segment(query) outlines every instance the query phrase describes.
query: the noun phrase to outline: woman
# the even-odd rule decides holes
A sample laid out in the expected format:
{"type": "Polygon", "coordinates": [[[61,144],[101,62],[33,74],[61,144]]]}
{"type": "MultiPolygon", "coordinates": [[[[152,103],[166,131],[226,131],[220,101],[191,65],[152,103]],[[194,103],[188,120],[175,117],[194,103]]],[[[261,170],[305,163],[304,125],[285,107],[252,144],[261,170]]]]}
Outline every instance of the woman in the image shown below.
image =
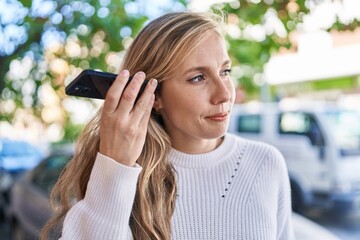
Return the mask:
{"type": "Polygon", "coordinates": [[[291,216],[289,181],[284,160],[277,150],[267,145],[246,140],[227,133],[229,117],[235,96],[234,86],[229,76],[231,64],[220,28],[220,23],[213,15],[187,12],[167,14],[152,21],[136,37],[126,55],[120,73],[107,94],[103,107],[96,117],[90,122],[79,140],[74,157],[55,186],[52,195],[52,199],[60,199],[60,204],[53,219],[45,229],[42,238],[46,239],[49,231],[63,222],[62,239],[234,239],[293,239],[291,216]],[[140,99],[134,102],[144,78],[151,79],[140,99]],[[130,73],[135,77],[125,90],[125,85],[130,73]],[[72,205],[74,197],[78,202],[72,205]]]}

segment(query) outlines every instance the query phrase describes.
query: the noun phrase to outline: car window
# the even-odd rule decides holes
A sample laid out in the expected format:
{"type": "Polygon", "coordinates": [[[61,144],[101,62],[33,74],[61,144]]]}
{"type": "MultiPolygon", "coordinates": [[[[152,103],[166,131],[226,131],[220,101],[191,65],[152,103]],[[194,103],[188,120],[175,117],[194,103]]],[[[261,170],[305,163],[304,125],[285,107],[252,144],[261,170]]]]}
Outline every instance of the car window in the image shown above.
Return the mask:
{"type": "Polygon", "coordinates": [[[32,179],[32,183],[44,191],[50,193],[51,189],[57,180],[60,174],[71,157],[67,155],[52,155],[44,161],[37,167],[34,170],[32,179]]]}
{"type": "Polygon", "coordinates": [[[242,115],[238,117],[237,122],[237,132],[246,133],[260,133],[261,131],[261,116],[257,114],[254,114],[250,115],[242,115]]]}
{"type": "Polygon", "coordinates": [[[330,127],[332,134],[334,134],[334,140],[336,145],[340,150],[342,156],[360,155],[360,112],[356,111],[344,110],[336,110],[338,111],[332,110],[334,111],[329,111],[324,114],[326,120],[330,127]]]}
{"type": "Polygon", "coordinates": [[[278,128],[280,134],[289,134],[302,135],[308,137],[312,145],[317,146],[324,146],[325,142],[324,141],[324,137],[318,123],[313,115],[309,113],[299,112],[287,112],[279,114],[279,124],[278,128]]]}

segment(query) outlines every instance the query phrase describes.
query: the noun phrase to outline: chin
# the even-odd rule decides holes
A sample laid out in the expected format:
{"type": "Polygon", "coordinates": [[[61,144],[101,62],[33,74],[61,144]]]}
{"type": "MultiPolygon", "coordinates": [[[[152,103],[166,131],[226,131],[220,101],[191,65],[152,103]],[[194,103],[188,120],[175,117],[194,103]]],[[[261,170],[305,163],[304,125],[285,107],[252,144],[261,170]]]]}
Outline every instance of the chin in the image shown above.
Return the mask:
{"type": "Polygon", "coordinates": [[[208,132],[204,135],[207,135],[203,138],[210,139],[217,139],[223,137],[227,132],[227,128],[223,130],[221,130],[219,129],[215,131],[208,132]]]}

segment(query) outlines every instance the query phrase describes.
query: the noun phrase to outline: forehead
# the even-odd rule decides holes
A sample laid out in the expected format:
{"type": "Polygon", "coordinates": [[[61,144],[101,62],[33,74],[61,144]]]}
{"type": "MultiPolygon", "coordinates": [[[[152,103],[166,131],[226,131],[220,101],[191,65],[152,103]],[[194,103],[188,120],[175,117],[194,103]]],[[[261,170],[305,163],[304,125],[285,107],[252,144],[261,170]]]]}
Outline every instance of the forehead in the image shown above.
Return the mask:
{"type": "Polygon", "coordinates": [[[197,47],[188,55],[184,62],[185,66],[192,67],[188,64],[195,65],[207,65],[207,63],[216,62],[222,63],[229,59],[226,46],[225,41],[222,36],[217,33],[211,33],[208,37],[201,41],[197,47]]]}

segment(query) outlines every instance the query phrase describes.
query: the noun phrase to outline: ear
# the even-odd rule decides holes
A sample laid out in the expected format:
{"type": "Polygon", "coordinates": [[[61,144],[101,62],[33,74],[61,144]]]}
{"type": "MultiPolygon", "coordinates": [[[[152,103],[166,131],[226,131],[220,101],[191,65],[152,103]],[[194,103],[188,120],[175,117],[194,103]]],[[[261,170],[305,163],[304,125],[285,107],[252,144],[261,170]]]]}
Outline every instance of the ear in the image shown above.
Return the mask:
{"type": "Polygon", "coordinates": [[[159,112],[163,107],[163,100],[159,94],[155,94],[155,99],[153,107],[156,111],[157,112],[159,112]]]}

